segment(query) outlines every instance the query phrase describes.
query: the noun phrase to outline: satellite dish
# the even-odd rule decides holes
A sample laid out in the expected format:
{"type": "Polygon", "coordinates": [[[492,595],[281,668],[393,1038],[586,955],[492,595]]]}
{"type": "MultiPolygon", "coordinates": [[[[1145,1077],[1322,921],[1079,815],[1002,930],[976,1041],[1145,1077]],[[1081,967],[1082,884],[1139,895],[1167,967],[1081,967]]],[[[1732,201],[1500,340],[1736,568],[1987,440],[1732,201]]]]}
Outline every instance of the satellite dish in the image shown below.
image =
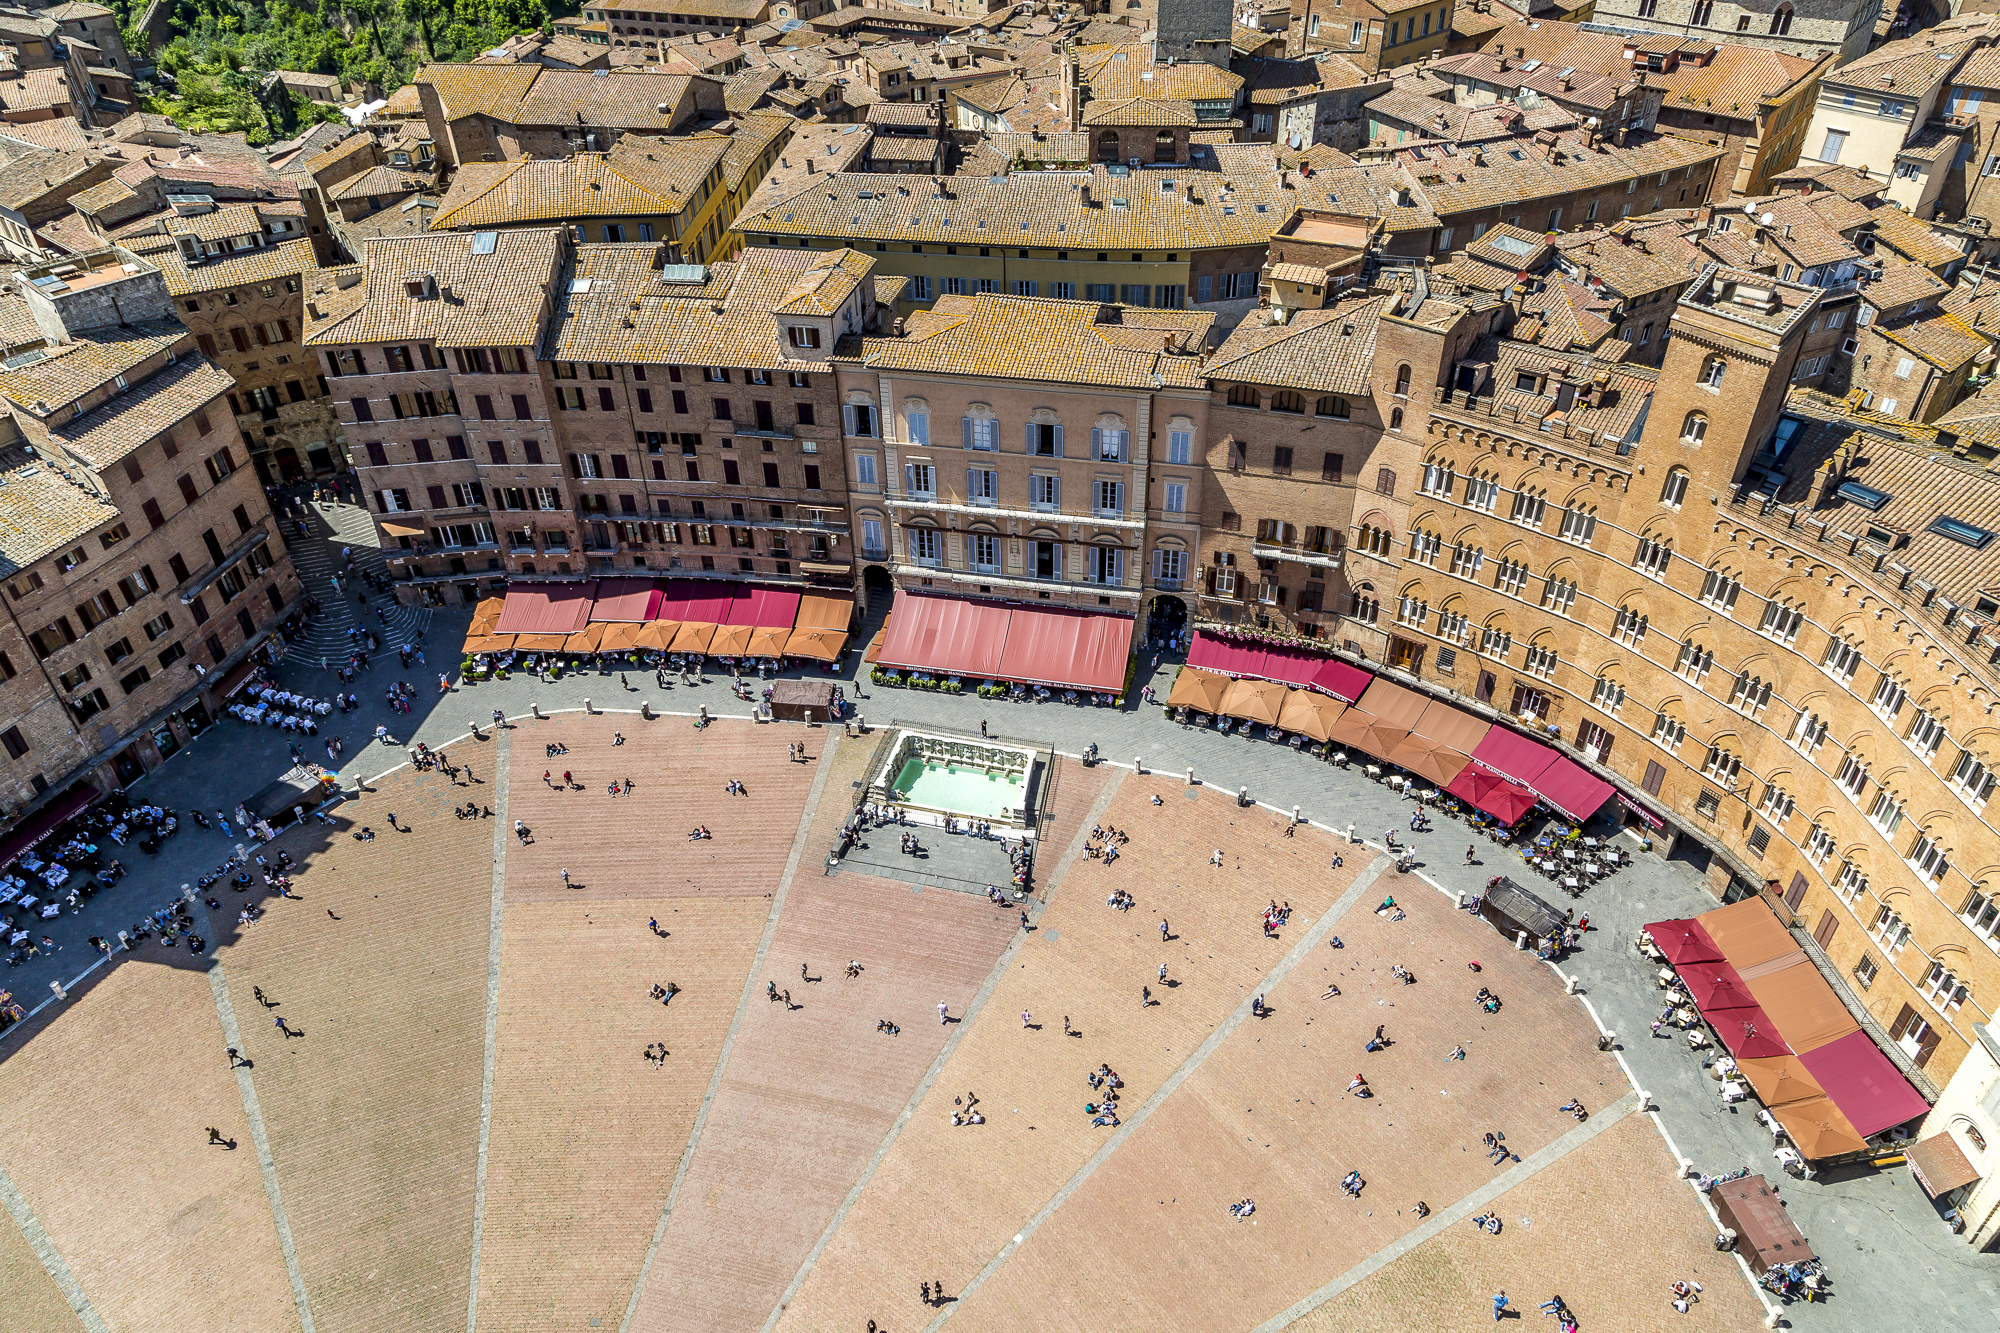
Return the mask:
{"type": "Polygon", "coordinates": [[[1759,220],[1762,226],[1771,226],[1774,222],[1774,214],[1766,211],[1759,220]]]}
{"type": "Polygon", "coordinates": [[[1747,215],[1754,216],[1756,212],[1756,205],[1754,201],[1746,201],[1743,206],[1743,210],[1747,215]]]}

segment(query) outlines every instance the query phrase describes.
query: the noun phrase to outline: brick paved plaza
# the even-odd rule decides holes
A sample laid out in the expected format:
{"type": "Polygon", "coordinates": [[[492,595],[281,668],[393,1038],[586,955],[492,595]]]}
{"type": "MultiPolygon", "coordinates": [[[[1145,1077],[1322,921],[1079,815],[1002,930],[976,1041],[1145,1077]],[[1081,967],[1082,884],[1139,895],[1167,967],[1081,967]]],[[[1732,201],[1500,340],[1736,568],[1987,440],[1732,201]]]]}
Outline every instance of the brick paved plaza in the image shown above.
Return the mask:
{"type": "Polygon", "coordinates": [[[239,930],[228,890],[206,959],[151,947],[99,969],[0,1060],[0,1190],[15,1225],[0,1228],[0,1326],[11,1329],[479,1329],[780,1330],[1255,1328],[1484,1328],[1500,1287],[1525,1311],[1560,1291],[1589,1329],[1752,1328],[1764,1315],[1732,1259],[1711,1250],[1711,1224],[1584,1009],[1552,973],[1430,888],[1323,832],[1167,776],[1062,762],[1029,913],[925,880],[922,861],[896,879],[823,867],[878,741],[792,726],[566,712],[449,746],[473,782],[400,768],[280,843],[307,864],[293,901],[270,899],[263,920],[239,930]],[[1085,1073],[1105,1061],[1124,1079],[1118,1126],[1092,1126],[1085,1073]],[[1080,854],[1099,823],[1130,835],[1113,866],[1080,854]],[[1707,1296],[1684,1318],[1666,1305],[1674,1278],[1702,1281],[1707,1296]],[[1501,1130],[1521,1163],[1490,1164],[1480,1138],[1501,1130]],[[1274,939],[1258,923],[1272,898],[1293,909],[1274,939]],[[1554,1108],[1574,1095],[1595,1112],[1581,1127],[1554,1108]],[[1468,1221],[1492,1207],[1506,1220],[1497,1238],[1468,1221]],[[1504,999],[1497,1016],[1473,1005],[1480,983],[1504,999]],[[1358,1201],[1338,1188],[1350,1168],[1367,1181],[1358,1201]],[[1248,1195],[1257,1214],[1238,1223],[1227,1205],[1248,1195]],[[669,980],[681,989],[665,1007],[646,993],[669,980]],[[985,1123],[954,1126],[974,1097],[985,1123]],[[1393,892],[1404,920],[1373,910],[1393,892]],[[1357,1070],[1376,1095],[1346,1095],[1357,1070]],[[1392,1045],[1364,1052],[1378,1023],[1392,1045]]]}

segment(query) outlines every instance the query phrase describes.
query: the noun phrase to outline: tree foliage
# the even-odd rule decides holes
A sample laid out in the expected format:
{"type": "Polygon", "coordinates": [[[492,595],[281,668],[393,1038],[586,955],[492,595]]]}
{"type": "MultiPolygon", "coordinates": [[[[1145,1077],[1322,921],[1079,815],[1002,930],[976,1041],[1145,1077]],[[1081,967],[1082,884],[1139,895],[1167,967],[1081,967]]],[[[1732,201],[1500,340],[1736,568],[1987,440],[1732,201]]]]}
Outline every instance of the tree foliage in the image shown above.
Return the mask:
{"type": "MultiPolygon", "coordinates": [[[[546,27],[552,12],[574,12],[574,3],[546,0],[166,0],[173,5],[173,41],[153,55],[159,68],[173,75],[178,87],[163,90],[151,103],[189,129],[232,130],[282,138],[326,116],[325,109],[278,92],[261,103],[256,92],[264,74],[278,69],[336,75],[346,83],[367,82],[388,95],[426,61],[465,62],[518,33],[546,27]]],[[[144,61],[144,39],[136,30],[147,0],[106,0],[118,13],[136,59],[144,61]]]]}

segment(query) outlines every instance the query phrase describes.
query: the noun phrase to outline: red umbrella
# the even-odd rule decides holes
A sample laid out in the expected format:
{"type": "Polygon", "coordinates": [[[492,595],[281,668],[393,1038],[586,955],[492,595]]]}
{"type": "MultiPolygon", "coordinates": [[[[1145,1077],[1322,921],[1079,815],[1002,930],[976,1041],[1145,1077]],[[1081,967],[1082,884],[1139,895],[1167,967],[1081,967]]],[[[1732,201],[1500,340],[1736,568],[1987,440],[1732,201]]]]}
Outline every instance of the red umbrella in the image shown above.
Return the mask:
{"type": "Polygon", "coordinates": [[[1721,1042],[1739,1059],[1774,1057],[1792,1053],[1764,1011],[1754,1006],[1734,1008],[1707,1017],[1721,1042]]]}
{"type": "Polygon", "coordinates": [[[1706,931],[1693,919],[1674,919],[1650,924],[1646,928],[1655,944],[1676,968],[1697,962],[1723,962],[1723,954],[1706,931]]]}
{"type": "Polygon", "coordinates": [[[1681,983],[1689,992],[1698,1007],[1704,1010],[1729,1007],[1712,1005],[1712,997],[1719,985],[1735,986],[1739,984],[1739,978],[1728,964],[1719,961],[1691,963],[1678,967],[1678,976],[1681,983]]]}

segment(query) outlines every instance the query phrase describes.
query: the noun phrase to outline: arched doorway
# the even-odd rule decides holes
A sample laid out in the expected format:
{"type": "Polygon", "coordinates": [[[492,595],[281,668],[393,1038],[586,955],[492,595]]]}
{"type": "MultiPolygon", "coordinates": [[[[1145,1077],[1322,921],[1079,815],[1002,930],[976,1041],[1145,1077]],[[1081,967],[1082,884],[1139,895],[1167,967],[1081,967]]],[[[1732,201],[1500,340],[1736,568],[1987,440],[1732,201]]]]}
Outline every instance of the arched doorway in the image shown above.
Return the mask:
{"type": "Polygon", "coordinates": [[[886,614],[893,600],[894,588],[893,579],[887,567],[880,564],[870,564],[863,567],[863,602],[865,614],[886,614]]]}
{"type": "Polygon", "coordinates": [[[1178,636],[1186,627],[1188,619],[1186,603],[1179,596],[1163,595],[1153,599],[1147,627],[1147,636],[1150,641],[1163,643],[1178,636]]]}
{"type": "Polygon", "coordinates": [[[299,480],[303,472],[296,449],[290,446],[284,446],[274,451],[272,457],[283,484],[291,484],[299,480]]]}

